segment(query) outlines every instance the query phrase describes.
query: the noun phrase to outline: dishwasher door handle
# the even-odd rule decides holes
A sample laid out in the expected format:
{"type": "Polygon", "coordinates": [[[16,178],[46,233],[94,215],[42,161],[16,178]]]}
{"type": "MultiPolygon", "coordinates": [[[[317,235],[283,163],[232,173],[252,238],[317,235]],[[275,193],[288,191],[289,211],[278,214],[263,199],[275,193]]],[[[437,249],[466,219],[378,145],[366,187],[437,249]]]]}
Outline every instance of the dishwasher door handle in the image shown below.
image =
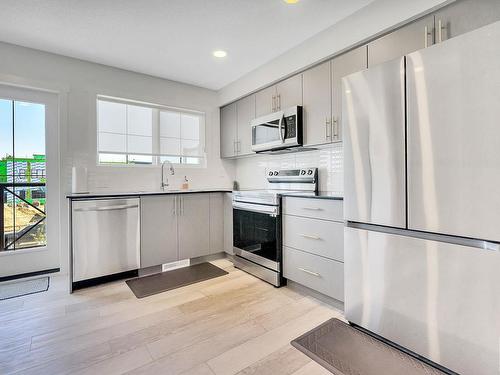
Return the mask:
{"type": "Polygon", "coordinates": [[[140,207],[136,204],[132,204],[134,205],[122,205],[103,207],[96,207],[82,208],[78,208],[74,209],[75,212],[79,212],[100,211],[107,211],[124,210],[133,208],[137,208],[140,207]]]}

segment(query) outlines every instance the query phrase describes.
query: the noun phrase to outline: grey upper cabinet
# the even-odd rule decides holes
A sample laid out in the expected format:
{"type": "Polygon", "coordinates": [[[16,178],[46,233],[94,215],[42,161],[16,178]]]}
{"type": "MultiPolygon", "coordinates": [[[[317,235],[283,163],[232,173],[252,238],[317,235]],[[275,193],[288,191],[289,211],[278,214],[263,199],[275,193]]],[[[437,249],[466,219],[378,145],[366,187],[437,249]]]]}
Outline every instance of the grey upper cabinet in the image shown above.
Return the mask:
{"type": "Polygon", "coordinates": [[[236,103],[232,103],[221,108],[220,113],[220,152],[222,158],[232,157],[236,155],[237,151],[237,108],[236,103]]]}
{"type": "Polygon", "coordinates": [[[332,65],[332,132],[331,138],[333,142],[343,141],[342,140],[342,78],[346,76],[363,70],[367,68],[367,46],[362,46],[334,58],[331,63],[332,65]]]}
{"type": "Polygon", "coordinates": [[[427,47],[434,43],[434,16],[431,15],[407,25],[399,29],[368,44],[368,65],[369,67],[401,57],[413,52],[427,47]]]}
{"type": "Polygon", "coordinates": [[[210,252],[210,232],[209,227],[210,213],[209,194],[180,194],[178,208],[179,212],[178,217],[179,259],[186,259],[208,255],[210,252]]]}
{"type": "Polygon", "coordinates": [[[276,86],[272,86],[255,93],[256,111],[256,118],[276,111],[276,86]]]}
{"type": "Polygon", "coordinates": [[[224,252],[224,193],[209,193],[210,205],[210,254],[224,252]]]}
{"type": "Polygon", "coordinates": [[[312,145],[328,143],[332,141],[332,131],[331,114],[332,116],[331,62],[328,61],[308,70],[303,73],[303,99],[304,113],[303,117],[304,125],[304,145],[312,145]]]}
{"type": "Polygon", "coordinates": [[[500,0],[460,0],[435,13],[436,35],[436,42],[440,42],[486,25],[493,22],[500,20],[500,0]]]}
{"type": "Polygon", "coordinates": [[[177,221],[176,210],[176,196],[150,196],[146,197],[141,197],[141,268],[149,267],[171,262],[176,261],[178,257],[177,221]]]}
{"type": "Polygon", "coordinates": [[[292,106],[298,105],[302,105],[302,74],[298,74],[282,81],[277,84],[262,90],[255,94],[256,108],[256,117],[258,117],[274,112],[285,109],[292,106]]]}
{"type": "Polygon", "coordinates": [[[236,102],[237,108],[237,141],[236,150],[238,155],[247,155],[252,153],[251,146],[251,135],[252,137],[250,122],[256,117],[255,100],[255,95],[251,95],[236,102]]]}
{"type": "Polygon", "coordinates": [[[280,111],[290,107],[303,104],[302,96],[303,92],[302,81],[302,74],[298,74],[280,82],[276,86],[276,91],[277,95],[276,100],[276,110],[280,111]]]}

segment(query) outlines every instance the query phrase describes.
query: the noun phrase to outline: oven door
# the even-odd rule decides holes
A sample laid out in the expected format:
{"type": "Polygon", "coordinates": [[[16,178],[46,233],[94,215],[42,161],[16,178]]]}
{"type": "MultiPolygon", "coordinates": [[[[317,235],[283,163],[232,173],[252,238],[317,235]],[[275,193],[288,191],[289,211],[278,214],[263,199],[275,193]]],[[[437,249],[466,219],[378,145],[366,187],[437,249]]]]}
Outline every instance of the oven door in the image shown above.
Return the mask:
{"type": "Polygon", "coordinates": [[[239,256],[257,264],[280,273],[281,257],[281,219],[278,206],[269,206],[249,203],[233,202],[233,248],[235,255],[239,256]]]}

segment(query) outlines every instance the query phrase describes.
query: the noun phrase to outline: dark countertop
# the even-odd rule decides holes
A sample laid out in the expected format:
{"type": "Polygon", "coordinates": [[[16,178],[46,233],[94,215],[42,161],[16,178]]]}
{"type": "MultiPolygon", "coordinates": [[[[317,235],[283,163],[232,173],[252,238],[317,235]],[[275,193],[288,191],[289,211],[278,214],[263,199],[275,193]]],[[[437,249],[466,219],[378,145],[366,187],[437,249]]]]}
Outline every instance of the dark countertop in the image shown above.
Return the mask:
{"type": "Polygon", "coordinates": [[[324,191],[320,191],[318,192],[286,192],[282,194],[281,193],[282,197],[297,197],[301,198],[320,199],[339,200],[343,200],[343,197],[336,194],[332,192],[324,191]]]}
{"type": "Polygon", "coordinates": [[[227,189],[220,188],[222,189],[192,189],[184,190],[150,191],[124,192],[105,192],[83,193],[71,193],[65,197],[71,200],[82,199],[111,198],[134,197],[145,196],[158,195],[181,194],[211,193],[231,193],[233,190],[227,189]]]}

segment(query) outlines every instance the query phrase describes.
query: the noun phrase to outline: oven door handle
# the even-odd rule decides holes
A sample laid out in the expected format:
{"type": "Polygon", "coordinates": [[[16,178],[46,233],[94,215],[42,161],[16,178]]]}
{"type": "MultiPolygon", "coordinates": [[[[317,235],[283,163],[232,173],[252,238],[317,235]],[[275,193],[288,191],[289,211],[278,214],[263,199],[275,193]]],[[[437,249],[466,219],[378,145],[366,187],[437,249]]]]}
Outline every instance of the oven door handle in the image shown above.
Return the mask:
{"type": "Polygon", "coordinates": [[[233,209],[241,210],[246,211],[267,214],[270,216],[276,217],[279,213],[279,207],[277,206],[262,205],[249,203],[237,202],[233,201],[233,209]]]}

